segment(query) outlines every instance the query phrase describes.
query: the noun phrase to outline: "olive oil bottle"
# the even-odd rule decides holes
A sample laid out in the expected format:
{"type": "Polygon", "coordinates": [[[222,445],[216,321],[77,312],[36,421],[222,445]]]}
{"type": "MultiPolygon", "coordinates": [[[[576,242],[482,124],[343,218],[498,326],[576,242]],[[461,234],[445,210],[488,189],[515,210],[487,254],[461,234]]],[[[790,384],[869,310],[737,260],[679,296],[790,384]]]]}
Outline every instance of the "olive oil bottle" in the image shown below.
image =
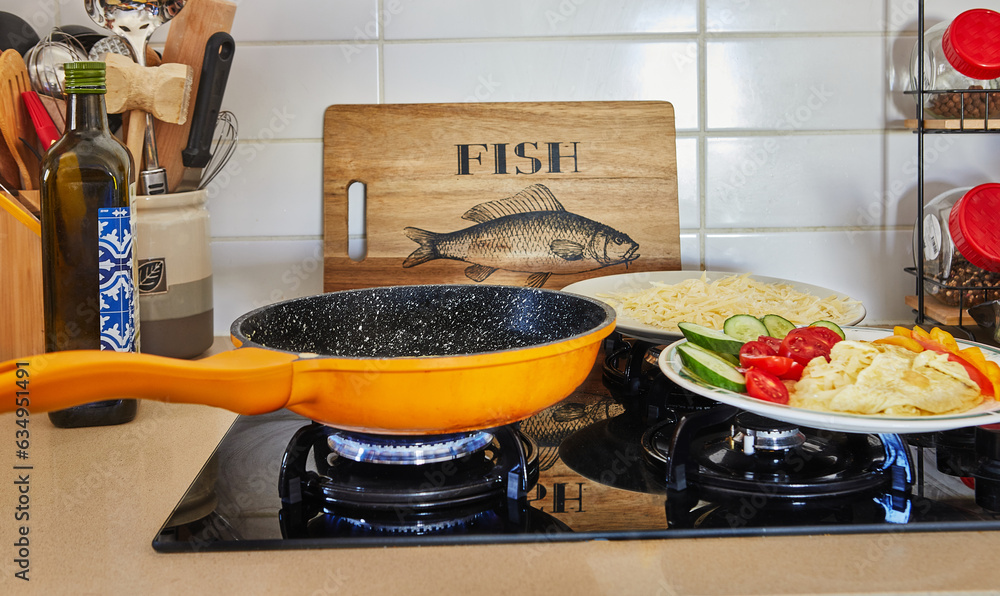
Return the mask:
{"type": "MultiPolygon", "coordinates": [[[[133,249],[132,166],[129,150],[109,131],[105,102],[105,64],[101,62],[73,62],[64,65],[67,102],[66,132],[47,152],[41,164],[42,244],[45,343],[47,352],[82,349],[138,351],[138,302],[135,291],[135,266],[133,249]]],[[[137,409],[136,399],[117,399],[88,404],[50,413],[50,419],[55,426],[63,428],[119,424],[133,420],[137,409]]]]}

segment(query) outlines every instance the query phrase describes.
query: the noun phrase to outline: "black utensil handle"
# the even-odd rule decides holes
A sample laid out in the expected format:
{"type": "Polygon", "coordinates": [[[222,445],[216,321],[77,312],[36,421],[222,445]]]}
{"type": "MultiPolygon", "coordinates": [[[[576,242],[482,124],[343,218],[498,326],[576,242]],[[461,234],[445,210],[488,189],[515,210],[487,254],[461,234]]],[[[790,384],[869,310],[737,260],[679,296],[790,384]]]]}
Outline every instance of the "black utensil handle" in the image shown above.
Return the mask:
{"type": "Polygon", "coordinates": [[[199,85],[191,118],[191,124],[187,146],[182,152],[182,160],[185,167],[205,167],[210,159],[212,140],[235,51],[235,42],[230,34],[222,30],[211,35],[207,42],[199,81],[199,85]]]}

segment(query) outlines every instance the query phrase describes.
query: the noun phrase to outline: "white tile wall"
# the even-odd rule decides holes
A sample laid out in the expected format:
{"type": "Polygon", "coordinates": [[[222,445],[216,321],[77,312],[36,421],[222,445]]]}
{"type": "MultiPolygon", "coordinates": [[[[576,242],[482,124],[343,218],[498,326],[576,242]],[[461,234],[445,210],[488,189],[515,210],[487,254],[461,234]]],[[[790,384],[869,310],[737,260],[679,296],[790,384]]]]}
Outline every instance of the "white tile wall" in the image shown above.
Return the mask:
{"type": "Polygon", "coordinates": [[[698,121],[698,75],[695,42],[654,42],[623,40],[572,41],[479,42],[394,44],[385,46],[385,102],[393,103],[492,101],[665,100],[674,104],[677,129],[695,129],[698,121]]]}
{"type": "MultiPolygon", "coordinates": [[[[216,330],[222,334],[237,315],[263,303],[321,291],[321,139],[324,108],[339,103],[545,100],[669,100],[676,106],[682,266],[750,272],[804,281],[846,292],[865,301],[871,322],[912,320],[902,296],[913,291],[913,279],[901,270],[911,263],[911,227],[916,209],[916,138],[901,122],[913,116],[912,98],[903,94],[909,75],[908,60],[917,30],[917,0],[699,0],[615,2],[576,0],[515,0],[504,2],[457,0],[296,0],[273,2],[240,0],[233,32],[239,45],[224,105],[239,116],[242,140],[237,155],[215,188],[211,203],[216,291],[216,330]]],[[[1000,136],[928,136],[926,200],[945,190],[1000,179],[1000,136]]],[[[91,24],[79,0],[5,0],[2,10],[21,15],[44,35],[55,23],[91,24]]],[[[927,26],[975,6],[1000,10],[1000,0],[927,0],[927,26]]],[[[153,37],[161,44],[169,24],[153,37]]]]}
{"type": "Polygon", "coordinates": [[[532,2],[496,2],[457,0],[388,0],[384,2],[386,39],[424,39],[559,36],[586,36],[615,34],[697,32],[698,4],[697,0],[648,0],[624,2],[597,2],[582,0],[543,0],[532,2]]]}
{"type": "Polygon", "coordinates": [[[696,229],[700,227],[701,214],[699,163],[699,140],[694,137],[681,137],[676,140],[676,147],[678,183],[679,219],[681,229],[696,229]]]}
{"type": "Polygon", "coordinates": [[[322,168],[322,143],[317,140],[297,142],[273,143],[247,140],[239,144],[227,165],[207,188],[213,236],[226,238],[280,236],[322,236],[322,204],[315,198],[322,195],[322,178],[317,174],[322,168]]]}
{"type": "Polygon", "coordinates": [[[738,39],[713,38],[706,43],[707,121],[709,129],[756,129],[786,131],[841,129],[877,129],[883,127],[886,90],[883,41],[877,37],[833,36],[802,36],[796,37],[738,39]]]}
{"type": "Polygon", "coordinates": [[[809,2],[805,4],[800,0],[706,0],[706,31],[713,32],[866,32],[880,33],[883,29],[882,24],[884,9],[883,3],[869,0],[842,0],[838,2],[809,2]]]}
{"type": "Polygon", "coordinates": [[[245,312],[277,301],[320,293],[323,286],[322,259],[322,239],[298,240],[273,239],[266,241],[251,238],[247,240],[217,240],[212,246],[216,334],[227,335],[231,322],[245,312]]]}
{"type": "Polygon", "coordinates": [[[914,293],[914,278],[902,270],[902,265],[912,265],[911,234],[908,230],[862,231],[853,230],[835,231],[814,231],[719,234],[707,234],[705,240],[705,265],[708,270],[748,272],[809,283],[845,293],[863,302],[868,313],[865,322],[869,324],[893,322],[910,317],[908,309],[900,306],[903,296],[914,293]]]}
{"type": "MultiPolygon", "coordinates": [[[[915,206],[897,196],[888,197],[877,191],[881,186],[885,165],[884,135],[872,134],[828,134],[824,135],[717,137],[708,140],[705,204],[706,218],[705,226],[709,228],[760,228],[845,227],[879,225],[903,225],[913,221],[915,206]]],[[[908,151],[915,152],[915,146],[906,142],[908,151]]]]}

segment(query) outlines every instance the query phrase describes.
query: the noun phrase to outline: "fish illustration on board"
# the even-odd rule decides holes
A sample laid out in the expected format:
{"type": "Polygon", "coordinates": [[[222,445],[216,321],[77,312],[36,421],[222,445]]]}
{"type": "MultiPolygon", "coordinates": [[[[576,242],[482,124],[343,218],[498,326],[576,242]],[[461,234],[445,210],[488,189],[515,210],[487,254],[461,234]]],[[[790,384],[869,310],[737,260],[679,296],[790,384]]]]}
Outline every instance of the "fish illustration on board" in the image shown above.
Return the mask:
{"type": "Polygon", "coordinates": [[[404,260],[403,267],[407,268],[438,259],[450,259],[470,263],[464,274],[475,282],[482,282],[497,270],[529,273],[526,286],[541,288],[552,274],[575,274],[633,261],[639,257],[639,245],[627,235],[604,224],[567,211],[545,185],[535,184],[511,197],[475,205],[461,217],[477,224],[451,233],[437,233],[407,226],[403,232],[420,246],[404,260]]]}

